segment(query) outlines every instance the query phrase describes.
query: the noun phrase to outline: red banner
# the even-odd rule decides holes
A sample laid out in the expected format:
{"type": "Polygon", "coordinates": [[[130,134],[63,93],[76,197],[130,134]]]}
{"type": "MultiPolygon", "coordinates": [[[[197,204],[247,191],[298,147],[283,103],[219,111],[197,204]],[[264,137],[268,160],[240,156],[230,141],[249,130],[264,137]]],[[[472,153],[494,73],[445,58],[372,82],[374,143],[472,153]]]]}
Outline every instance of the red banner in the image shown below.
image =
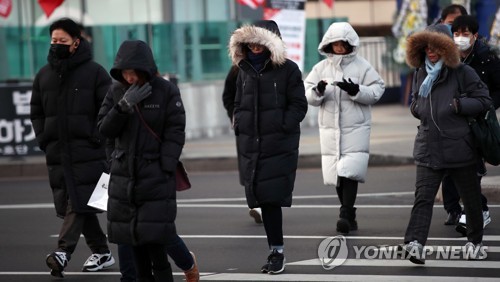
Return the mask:
{"type": "Polygon", "coordinates": [[[12,9],[12,0],[0,0],[0,16],[7,18],[9,16],[12,9]]]}
{"type": "Polygon", "coordinates": [[[65,0],[38,0],[38,2],[45,14],[46,14],[47,18],[53,13],[55,9],[61,5],[64,1],[65,0]]]}
{"type": "Polygon", "coordinates": [[[334,0],[323,0],[323,1],[330,9],[333,8],[334,0]]]}
{"type": "Polygon", "coordinates": [[[253,9],[257,9],[258,7],[263,5],[265,1],[266,0],[237,0],[237,1],[239,4],[248,6],[253,9]]]}

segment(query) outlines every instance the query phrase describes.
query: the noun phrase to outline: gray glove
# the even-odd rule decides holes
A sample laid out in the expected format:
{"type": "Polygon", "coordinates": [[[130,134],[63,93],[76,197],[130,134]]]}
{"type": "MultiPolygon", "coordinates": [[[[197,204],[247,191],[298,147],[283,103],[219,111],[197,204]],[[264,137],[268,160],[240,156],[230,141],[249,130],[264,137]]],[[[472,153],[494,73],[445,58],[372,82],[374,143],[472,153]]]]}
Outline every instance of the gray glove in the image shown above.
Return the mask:
{"type": "Polygon", "coordinates": [[[130,113],[133,112],[133,107],[140,102],[146,98],[152,93],[151,91],[152,87],[149,83],[145,83],[142,87],[136,84],[131,85],[124,95],[122,99],[117,103],[120,107],[121,111],[130,113]]]}

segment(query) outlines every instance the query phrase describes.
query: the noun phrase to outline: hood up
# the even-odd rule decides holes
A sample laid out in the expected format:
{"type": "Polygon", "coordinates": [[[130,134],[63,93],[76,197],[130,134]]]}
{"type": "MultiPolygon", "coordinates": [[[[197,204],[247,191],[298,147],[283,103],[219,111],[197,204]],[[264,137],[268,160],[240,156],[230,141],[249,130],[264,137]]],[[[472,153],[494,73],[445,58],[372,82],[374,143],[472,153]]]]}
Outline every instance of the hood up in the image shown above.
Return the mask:
{"type": "Polygon", "coordinates": [[[234,65],[239,65],[240,61],[246,58],[246,55],[248,51],[246,45],[250,43],[259,44],[264,46],[269,50],[271,54],[270,58],[273,65],[283,65],[286,61],[286,47],[281,37],[277,24],[273,21],[261,21],[254,25],[246,25],[234,31],[230,39],[228,48],[229,50],[229,55],[234,65]]]}
{"type": "Polygon", "coordinates": [[[132,69],[141,71],[147,74],[149,79],[155,76],[157,72],[157,67],[151,50],[148,45],[144,42],[139,40],[127,40],[122,43],[116,55],[113,67],[110,71],[110,75],[117,81],[124,82],[123,75],[122,77],[121,71],[125,69],[132,69]]]}
{"type": "Polygon", "coordinates": [[[436,51],[436,53],[440,55],[445,65],[452,68],[456,68],[460,63],[460,58],[459,51],[451,37],[447,34],[440,32],[435,29],[425,29],[427,30],[416,32],[414,33],[407,38],[406,55],[406,61],[409,66],[416,68],[423,66],[425,62],[425,48],[429,46],[436,51]]]}
{"type": "Polygon", "coordinates": [[[349,23],[345,22],[335,22],[337,23],[332,23],[324,35],[318,47],[318,52],[322,55],[327,56],[331,56],[333,55],[330,44],[337,41],[344,41],[348,42],[353,47],[353,51],[349,54],[355,55],[359,46],[359,37],[355,31],[349,23]]]}

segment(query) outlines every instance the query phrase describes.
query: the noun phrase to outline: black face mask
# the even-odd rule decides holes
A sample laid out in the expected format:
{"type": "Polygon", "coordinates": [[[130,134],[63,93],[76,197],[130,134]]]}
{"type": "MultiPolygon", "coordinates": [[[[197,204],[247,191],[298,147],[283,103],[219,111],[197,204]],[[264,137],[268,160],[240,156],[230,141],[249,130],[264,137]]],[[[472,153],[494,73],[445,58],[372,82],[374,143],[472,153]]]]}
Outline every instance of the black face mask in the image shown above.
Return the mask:
{"type": "Polygon", "coordinates": [[[51,46],[49,52],[52,56],[58,59],[65,59],[69,57],[71,55],[70,50],[70,45],[62,44],[51,44],[51,46]]]}

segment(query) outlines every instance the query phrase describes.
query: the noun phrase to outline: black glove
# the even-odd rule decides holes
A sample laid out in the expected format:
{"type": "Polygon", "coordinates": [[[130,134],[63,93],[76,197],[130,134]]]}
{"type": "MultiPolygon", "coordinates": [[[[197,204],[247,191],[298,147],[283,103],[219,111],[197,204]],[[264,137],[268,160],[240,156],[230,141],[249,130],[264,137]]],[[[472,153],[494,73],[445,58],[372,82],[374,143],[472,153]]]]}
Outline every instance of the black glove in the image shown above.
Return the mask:
{"type": "Polygon", "coordinates": [[[123,97],[118,103],[120,107],[121,111],[129,113],[133,112],[133,107],[138,103],[146,98],[150,95],[151,95],[151,85],[148,83],[146,83],[142,86],[138,86],[137,84],[133,84],[125,93],[123,97]]]}
{"type": "Polygon", "coordinates": [[[352,82],[352,81],[349,77],[349,82],[346,81],[344,77],[343,82],[338,82],[337,85],[339,87],[343,90],[347,92],[350,96],[352,96],[356,95],[359,91],[359,85],[352,82]]]}
{"type": "Polygon", "coordinates": [[[320,80],[322,81],[319,81],[316,87],[316,90],[319,96],[323,96],[324,92],[326,88],[327,82],[323,81],[325,80],[320,80]]]}

